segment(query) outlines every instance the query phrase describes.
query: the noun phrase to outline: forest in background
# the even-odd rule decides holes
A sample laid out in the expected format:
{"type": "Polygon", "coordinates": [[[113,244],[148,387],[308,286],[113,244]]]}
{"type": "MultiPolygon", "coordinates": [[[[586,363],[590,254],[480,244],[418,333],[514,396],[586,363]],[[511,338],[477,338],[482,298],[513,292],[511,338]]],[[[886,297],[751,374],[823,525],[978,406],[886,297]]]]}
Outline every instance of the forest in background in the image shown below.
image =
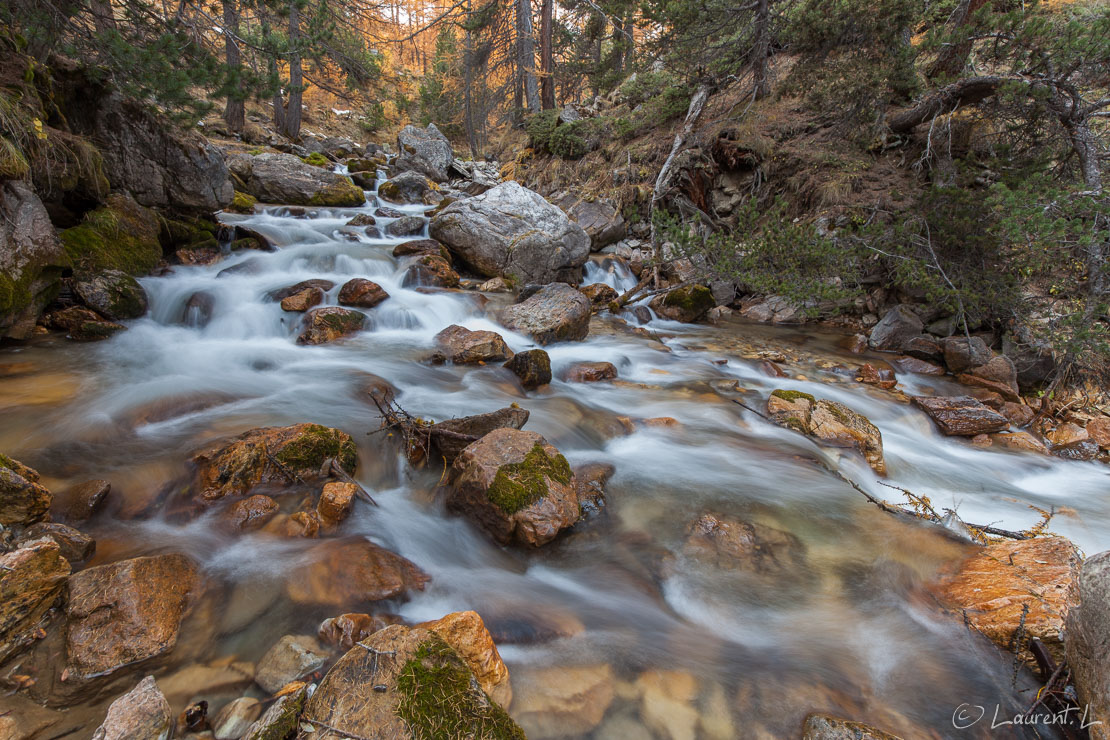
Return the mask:
{"type": "MultiPolygon", "coordinates": [[[[929,304],[956,332],[990,331],[1033,360],[1052,355],[1055,369],[1045,385],[1099,388],[1110,356],[1107,306],[1110,211],[1102,186],[1110,96],[1110,11],[1104,1],[1019,2],[1015,0],[641,0],[368,2],[364,0],[227,0],[221,3],[108,0],[76,2],[16,0],[1,12],[23,51],[46,64],[57,56],[77,59],[105,81],[189,125],[202,120],[207,132],[263,145],[268,131],[296,142],[307,119],[316,128],[348,118],[368,140],[386,140],[404,123],[436,123],[468,157],[507,160],[506,174],[526,181],[566,174],[562,183],[616,201],[630,219],[650,221],[652,246],[666,281],[676,260],[688,266],[681,280],[729,280],[744,292],[783,296],[813,316],[860,312],[877,286],[902,300],[929,304]],[[719,213],[710,193],[727,174],[742,200],[719,213]]],[[[32,149],[36,131],[14,114],[19,102],[8,96],[4,138],[13,162],[32,149]]]]}

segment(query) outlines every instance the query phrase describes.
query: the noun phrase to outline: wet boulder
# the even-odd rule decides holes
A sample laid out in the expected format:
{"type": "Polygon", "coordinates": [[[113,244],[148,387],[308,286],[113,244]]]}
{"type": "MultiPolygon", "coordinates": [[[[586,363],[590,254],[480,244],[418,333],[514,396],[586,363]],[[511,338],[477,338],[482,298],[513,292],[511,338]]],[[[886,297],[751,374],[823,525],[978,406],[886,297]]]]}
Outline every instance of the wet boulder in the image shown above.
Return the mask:
{"type": "Polygon", "coordinates": [[[795,576],[805,568],[805,551],[800,541],[793,534],[756,522],[751,522],[707,511],[687,527],[687,536],[682,551],[683,556],[723,570],[743,571],[759,575],[776,577],[795,576]]]}
{"type": "Polygon", "coordinates": [[[438,255],[427,254],[418,257],[413,264],[409,266],[402,280],[402,287],[426,287],[455,288],[459,286],[460,280],[458,273],[454,270],[448,260],[438,255]]]}
{"type": "Polygon", "coordinates": [[[767,400],[767,416],[775,423],[813,437],[830,446],[852,448],[860,452],[874,471],[881,475],[887,474],[883,453],[881,431],[865,417],[841,403],[824,399],[819,400],[807,393],[780,389],[772,392],[767,400]]]}
{"type": "Polygon", "coordinates": [[[135,278],[124,272],[117,270],[105,270],[100,272],[79,274],[74,278],[73,287],[75,293],[85,305],[104,316],[115,321],[142,317],[148,310],[148,301],[145,291],[135,278]]]}
{"type": "Polygon", "coordinates": [[[449,178],[448,169],[454,160],[454,154],[450,143],[434,124],[430,123],[423,130],[411,124],[404,127],[397,137],[398,154],[392,165],[397,169],[421,173],[436,182],[444,182],[449,178]]]}
{"type": "Polygon", "coordinates": [[[245,736],[252,724],[258,719],[262,709],[262,704],[256,699],[249,697],[239,697],[225,705],[219,710],[211,721],[212,735],[215,740],[238,740],[245,736]]]}
{"type": "Polygon", "coordinates": [[[25,543],[11,551],[0,555],[0,664],[36,641],[36,633],[48,619],[48,612],[60,595],[70,571],[70,565],[62,556],[58,544],[48,539],[40,539],[25,543]]]}
{"type": "Polygon", "coordinates": [[[174,725],[170,705],[158,687],[153,676],[147,676],[130,691],[117,699],[110,706],[104,721],[92,735],[92,740],[167,740],[173,735],[174,725]]]}
{"type": "Polygon", "coordinates": [[[61,556],[67,561],[72,564],[80,563],[88,559],[95,553],[96,543],[92,537],[74,528],[64,524],[55,522],[40,522],[25,528],[16,539],[15,543],[17,547],[27,545],[37,540],[45,539],[53,541],[58,545],[61,556]]]}
{"type": "Polygon", "coordinates": [[[907,305],[901,304],[887,311],[882,318],[872,329],[868,342],[871,348],[880,351],[902,352],[906,350],[911,341],[920,336],[924,330],[923,322],[907,305]]]}
{"type": "Polygon", "coordinates": [[[317,506],[316,512],[319,519],[328,526],[333,526],[346,519],[350,512],[353,501],[358,493],[358,486],[353,483],[341,481],[330,481],[323,486],[317,506]]]}
{"type": "Polygon", "coordinates": [[[126,667],[145,665],[175,649],[181,626],[201,585],[201,576],[194,562],[182,555],[170,554],[129,559],[80,571],[69,578],[69,598],[66,607],[66,668],[62,675],[62,684],[70,686],[79,686],[104,677],[126,667]]]}
{"type": "Polygon", "coordinates": [[[1110,737],[1110,643],[1106,640],[1110,632],[1110,550],[1089,557],[1083,563],[1071,597],[1073,604],[1067,615],[1066,658],[1079,694],[1080,706],[1089,706],[1090,716],[1086,719],[1103,723],[1091,727],[1093,739],[1104,740],[1110,737]]]}
{"type": "Polygon", "coordinates": [[[108,321],[91,309],[81,306],[71,306],[47,313],[42,318],[41,323],[48,328],[65,331],[68,337],[75,341],[97,341],[109,338],[115,334],[126,329],[124,325],[108,321]]]}
{"type": "Polygon", "coordinates": [[[897,384],[897,380],[894,372],[892,368],[881,365],[877,366],[871,363],[866,363],[858,369],[856,379],[858,381],[866,384],[873,385],[886,390],[893,389],[897,384]]]}
{"type": "Polygon", "coordinates": [[[276,515],[279,507],[276,501],[267,495],[256,494],[236,501],[225,511],[222,518],[224,523],[232,530],[240,532],[247,532],[260,529],[276,515]]]}
{"type": "Polygon", "coordinates": [[[305,556],[306,564],[291,573],[286,583],[287,596],[295,603],[341,608],[401,597],[410,590],[422,590],[430,577],[407,559],[363,539],[349,539],[325,542],[312,548],[305,556]]]}
{"type": "Polygon", "coordinates": [[[516,407],[507,407],[493,412],[445,420],[432,425],[429,429],[431,444],[430,456],[434,460],[444,459],[448,463],[453,463],[462,450],[475,441],[496,429],[522,429],[530,415],[527,410],[516,407]]]}
{"type": "Polygon", "coordinates": [[[357,227],[372,226],[376,224],[376,219],[370,213],[358,213],[344,224],[349,227],[357,227]]]}
{"type": "Polygon", "coordinates": [[[514,687],[518,698],[513,707],[514,713],[531,740],[542,740],[576,736],[587,736],[600,725],[615,697],[616,685],[612,667],[604,662],[590,665],[556,666],[526,666],[514,674],[514,687]]]}
{"type": "Polygon", "coordinates": [[[405,242],[396,246],[392,251],[393,257],[420,256],[433,256],[440,257],[447,261],[450,259],[450,253],[444,245],[433,239],[419,239],[405,242]]]}
{"type": "Polygon", "coordinates": [[[617,378],[617,368],[610,362],[581,362],[570,365],[565,374],[565,379],[569,382],[576,382],[581,383],[598,382],[617,378]]]}
{"type": "Polygon", "coordinates": [[[203,501],[214,501],[229,495],[246,496],[259,486],[267,484],[288,484],[292,475],[308,481],[318,477],[325,462],[332,458],[347,472],[354,473],[357,463],[357,452],[352,438],[342,431],[316,424],[305,423],[290,426],[257,428],[244,433],[231,442],[220,442],[194,455],[192,461],[196,469],[192,490],[203,501]]]}
{"type": "Polygon", "coordinates": [[[196,328],[203,328],[210,322],[215,308],[215,297],[208,291],[197,291],[190,296],[184,305],[180,321],[183,325],[196,328]]]}
{"type": "Polygon", "coordinates": [[[704,318],[709,311],[717,305],[710,289],[702,285],[690,285],[670,291],[664,295],[655,297],[650,304],[652,309],[663,318],[686,323],[692,323],[704,318]]]}
{"type": "Polygon", "coordinates": [[[427,196],[437,193],[438,187],[423,174],[413,171],[405,171],[380,184],[377,193],[382,200],[397,204],[413,204],[428,203],[427,196]]]}
{"type": "Polygon", "coordinates": [[[388,236],[399,237],[419,235],[423,231],[425,222],[422,217],[413,215],[404,215],[388,224],[385,228],[385,232],[388,236]]]}
{"type": "Polygon", "coordinates": [[[378,284],[370,280],[359,278],[354,278],[343,285],[338,296],[338,302],[342,305],[363,308],[372,308],[389,298],[389,294],[378,284]]]}
{"type": "Polygon", "coordinates": [[[83,482],[70,487],[55,494],[50,506],[51,518],[57,521],[77,523],[86,521],[99,510],[111,491],[111,485],[109,481],[96,479],[83,482]]]}
{"type": "Polygon", "coordinates": [[[444,244],[473,271],[486,277],[510,277],[521,283],[548,283],[558,280],[578,281],[581,269],[589,254],[590,244],[588,235],[561,211],[538,194],[513,181],[500,184],[480,195],[454,202],[435,215],[430,224],[430,236],[444,244]]]}
{"type": "Polygon", "coordinates": [[[429,629],[393,625],[374,634],[344,655],[329,671],[305,705],[303,718],[318,729],[319,740],[335,740],[346,736],[395,738],[401,740],[429,737],[482,737],[524,740],[525,735],[502,707],[484,691],[481,682],[465,658],[439,634],[429,629]],[[342,727],[342,734],[323,728],[342,727]]]}
{"type": "Polygon", "coordinates": [[[1003,355],[994,356],[985,364],[970,368],[965,372],[957,374],[957,380],[963,384],[971,386],[984,388],[999,393],[1006,401],[1016,402],[1020,401],[1019,389],[1016,370],[1011,360],[1003,355]]]}
{"type": "Polygon", "coordinates": [[[307,287],[299,292],[281,299],[280,306],[283,311],[304,313],[322,303],[325,298],[325,294],[321,289],[314,287],[307,287]]]}
{"type": "Polygon", "coordinates": [[[297,156],[281,153],[264,153],[251,157],[249,164],[249,177],[245,183],[247,192],[262,202],[267,203],[306,206],[350,207],[364,205],[365,193],[347,177],[306,163],[297,156]]]}
{"type": "Polygon", "coordinates": [[[531,390],[550,383],[552,378],[550,358],[547,352],[541,349],[533,349],[515,354],[504,366],[516,375],[519,379],[522,387],[526,390],[531,390]]]}
{"type": "Polygon", "coordinates": [[[594,283],[580,288],[579,290],[588,298],[595,309],[606,307],[611,302],[618,299],[619,295],[615,289],[604,283],[594,283]]]}
{"type": "Polygon", "coordinates": [[[563,341],[581,341],[588,335],[591,306],[589,299],[579,291],[564,283],[554,283],[544,286],[523,300],[501,310],[498,316],[500,323],[511,330],[529,335],[537,342],[542,345],[563,341]]]}
{"type": "Polygon", "coordinates": [[[391,624],[399,623],[399,618],[390,616],[376,615],[361,613],[346,613],[323,621],[318,628],[318,637],[323,643],[338,647],[344,651],[348,651],[357,643],[391,624]]]}
{"type": "Polygon", "coordinates": [[[318,642],[315,637],[306,635],[285,635],[265,653],[257,665],[255,680],[264,690],[271,694],[277,693],[282,687],[291,682],[302,678],[320,669],[327,661],[328,653],[318,642]]]}
{"type": "Polygon", "coordinates": [[[802,740],[902,740],[899,737],[865,724],[839,718],[824,714],[811,714],[805,718],[802,733],[802,740]]]}
{"type": "Polygon", "coordinates": [[[573,220],[582,227],[590,238],[591,250],[596,252],[611,244],[618,242],[624,237],[627,231],[627,225],[621,213],[609,202],[603,199],[586,199],[570,193],[556,193],[551,200],[573,220]]]}
{"type": "Polygon", "coordinates": [[[280,302],[286,298],[297,294],[309,289],[316,289],[326,293],[332,289],[335,284],[331,281],[323,279],[310,279],[272,291],[266,294],[266,297],[271,300],[280,302]]]}
{"type": "Polygon", "coordinates": [[[314,345],[328,343],[360,332],[365,324],[366,316],[359,312],[340,307],[327,306],[320,308],[316,308],[307,313],[303,322],[301,331],[297,338],[297,344],[303,344],[314,345]]]}
{"type": "Polygon", "coordinates": [[[944,434],[950,436],[974,436],[979,434],[999,432],[1008,428],[1010,423],[1004,416],[991,409],[978,400],[970,396],[958,396],[954,397],[913,397],[913,403],[924,411],[937,425],[944,434]]]}
{"type": "Polygon", "coordinates": [[[459,654],[471,669],[482,690],[493,700],[507,709],[512,701],[512,694],[508,670],[500,656],[496,646],[480,615],[476,611],[454,612],[434,621],[422,623],[416,627],[426,629],[438,635],[459,654]]]}
{"type": "Polygon", "coordinates": [[[40,312],[55,296],[63,269],[69,265],[70,261],[39,197],[22,181],[13,180],[0,183],[0,336],[24,340],[30,336],[40,312]]]}
{"type": "Polygon", "coordinates": [[[549,543],[562,530],[573,525],[580,514],[571,470],[565,458],[539,434],[512,429],[497,429],[468,446],[455,459],[451,486],[447,501],[449,508],[472,519],[501,544],[515,543],[534,547],[549,543]]]}
{"type": "MultiPolygon", "coordinates": [[[[299,720],[307,699],[308,685],[301,683],[295,683],[287,687],[284,691],[248,729],[242,740],[284,740],[296,734],[300,724],[299,720]]],[[[322,732],[317,740],[328,738],[336,740],[342,736],[322,732]]]]}
{"type": "Polygon", "coordinates": [[[39,483],[39,474],[31,468],[0,453],[0,525],[7,527],[14,525],[25,525],[40,521],[47,516],[52,503],[53,497],[50,491],[39,483]]]}
{"type": "Polygon", "coordinates": [[[433,360],[450,362],[456,364],[468,364],[503,361],[514,356],[501,336],[494,332],[485,330],[472,331],[457,325],[452,325],[438,333],[434,338],[437,348],[433,360]]]}
{"type": "Polygon", "coordinates": [[[612,464],[596,462],[583,464],[573,469],[573,480],[582,518],[596,516],[601,513],[606,504],[605,491],[606,484],[615,472],[615,468],[612,464]]]}
{"type": "Polygon", "coordinates": [[[1074,544],[1062,537],[1039,537],[1026,540],[997,542],[982,548],[937,583],[934,588],[941,601],[957,612],[959,618],[1003,649],[1013,650],[1031,666],[1036,665],[1027,644],[1032,637],[1041,640],[1059,663],[1064,657],[1062,633],[1071,603],[1073,583],[1079,575],[1081,558],[1074,544]]]}

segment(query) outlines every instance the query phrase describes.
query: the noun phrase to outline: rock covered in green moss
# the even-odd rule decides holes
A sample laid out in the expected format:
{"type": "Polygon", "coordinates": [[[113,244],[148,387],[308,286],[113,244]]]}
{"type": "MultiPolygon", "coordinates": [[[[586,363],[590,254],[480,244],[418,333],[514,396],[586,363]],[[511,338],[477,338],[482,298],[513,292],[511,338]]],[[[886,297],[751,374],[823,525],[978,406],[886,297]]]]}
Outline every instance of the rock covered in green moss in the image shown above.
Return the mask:
{"type": "Polygon", "coordinates": [[[130,274],[117,270],[105,270],[97,273],[81,273],[75,276],[73,283],[74,291],[84,304],[109,319],[118,320],[138,318],[145,314],[148,308],[148,300],[144,289],[130,274]]]}
{"type": "Polygon", "coordinates": [[[60,236],[66,251],[75,266],[86,271],[117,270],[133,275],[144,275],[158,265],[163,253],[159,239],[160,225],[157,214],[139,205],[128,193],[114,193],[107,198],[104,205],[88,213],[81,224],[61,231],[60,236]]]}
{"type": "Polygon", "coordinates": [[[24,339],[30,336],[40,312],[57,293],[63,269],[71,263],[58,237],[47,212],[38,196],[23,182],[13,181],[0,183],[0,337],[24,339]]]}
{"type": "Polygon", "coordinates": [[[547,352],[542,349],[533,349],[518,353],[504,365],[520,379],[521,385],[526,390],[534,389],[551,382],[552,376],[550,358],[547,352]]]}
{"type": "Polygon", "coordinates": [[[303,161],[307,164],[318,167],[330,167],[331,163],[321,152],[311,152],[308,156],[303,158],[303,161]]]}
{"type": "Polygon", "coordinates": [[[391,625],[367,638],[342,657],[330,670],[306,704],[303,717],[317,728],[317,740],[336,740],[346,736],[396,738],[400,740],[432,740],[436,738],[471,737],[486,740],[525,740],[524,733],[503,708],[486,693],[468,662],[443,636],[427,628],[391,625]],[[327,727],[342,728],[342,734],[327,727]]]}
{"type": "Polygon", "coordinates": [[[77,341],[97,341],[109,338],[117,333],[126,329],[124,325],[104,320],[100,315],[90,309],[80,306],[71,306],[44,315],[42,322],[47,327],[64,331],[70,339],[77,341]]]}
{"type": "Polygon", "coordinates": [[[716,304],[710,289],[701,285],[689,285],[672,291],[653,300],[651,306],[662,317],[680,322],[692,323],[704,317],[716,304]]]}
{"type": "Polygon", "coordinates": [[[283,427],[268,427],[249,430],[233,441],[217,443],[195,454],[192,461],[196,468],[192,489],[201,500],[214,501],[228,495],[248,495],[257,485],[273,482],[291,483],[290,476],[296,476],[307,483],[319,477],[321,468],[327,459],[335,459],[344,470],[353,473],[357,464],[357,452],[352,438],[342,431],[317,424],[304,423],[283,427]]]}
{"type": "Polygon", "coordinates": [[[571,470],[567,460],[539,434],[510,428],[493,430],[463,450],[454,461],[451,488],[447,501],[450,509],[464,514],[476,522],[498,542],[538,546],[551,541],[564,529],[573,525],[578,520],[580,513],[571,470]]]}
{"type": "Polygon", "coordinates": [[[778,389],[772,392],[767,401],[767,415],[775,423],[815,438],[830,446],[853,448],[862,454],[872,468],[881,475],[887,474],[883,453],[881,431],[865,417],[841,403],[824,399],[817,400],[810,394],[799,391],[778,389]]]}
{"type": "Polygon", "coordinates": [[[307,697],[307,685],[302,683],[276,699],[262,716],[250,726],[244,736],[244,740],[286,740],[295,735],[299,725],[299,719],[304,708],[307,697]]]}
{"type": "Polygon", "coordinates": [[[236,190],[232,201],[226,209],[228,211],[244,214],[252,214],[257,203],[257,199],[253,196],[247,193],[236,190]]]}

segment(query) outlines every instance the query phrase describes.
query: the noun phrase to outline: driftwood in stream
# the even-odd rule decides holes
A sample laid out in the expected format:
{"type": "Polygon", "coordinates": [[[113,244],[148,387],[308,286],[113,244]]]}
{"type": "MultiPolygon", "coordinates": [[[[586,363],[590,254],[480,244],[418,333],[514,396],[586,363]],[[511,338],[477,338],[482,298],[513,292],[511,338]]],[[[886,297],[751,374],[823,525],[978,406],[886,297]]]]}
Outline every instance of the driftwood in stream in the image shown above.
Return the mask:
{"type": "Polygon", "coordinates": [[[408,462],[414,466],[422,466],[432,458],[431,452],[437,437],[470,443],[477,440],[478,437],[435,427],[432,422],[411,415],[392,400],[386,400],[384,404],[375,396],[373,400],[378,408],[382,423],[378,431],[385,431],[389,436],[397,435],[402,442],[408,462]]]}
{"type": "MultiPolygon", "coordinates": [[[[818,461],[828,470],[865,497],[870,502],[885,512],[908,521],[925,521],[939,525],[950,531],[959,531],[960,527],[966,528],[968,538],[984,544],[989,536],[1020,540],[1030,539],[1044,532],[1053,513],[1038,509],[1043,519],[1026,532],[1017,532],[996,527],[992,525],[983,525],[966,522],[953,510],[946,509],[944,515],[938,512],[927,497],[916,494],[902,487],[879,481],[881,485],[900,491],[907,498],[905,503],[892,504],[870,493],[838,469],[830,466],[822,461],[818,461]]],[[[765,414],[737,399],[733,399],[733,402],[769,422],[771,421],[765,414]]]]}

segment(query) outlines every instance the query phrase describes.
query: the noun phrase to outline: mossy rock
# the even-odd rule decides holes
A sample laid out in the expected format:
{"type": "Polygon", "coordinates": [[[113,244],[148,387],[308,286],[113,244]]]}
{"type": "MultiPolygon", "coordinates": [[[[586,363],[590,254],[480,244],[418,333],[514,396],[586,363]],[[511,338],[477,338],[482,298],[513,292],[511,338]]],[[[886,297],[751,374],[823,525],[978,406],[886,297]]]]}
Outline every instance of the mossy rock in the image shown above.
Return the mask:
{"type": "Polygon", "coordinates": [[[349,173],[355,173],[368,172],[374,175],[378,167],[377,163],[368,159],[353,158],[347,160],[347,168],[349,173]]]}
{"type": "Polygon", "coordinates": [[[318,152],[313,152],[306,157],[302,158],[305,163],[313,166],[324,167],[330,167],[331,163],[324,155],[318,152]]]}
{"type": "Polygon", "coordinates": [[[309,200],[308,205],[328,207],[351,207],[364,205],[366,199],[363,190],[349,178],[343,177],[336,182],[324,187],[315,193],[309,200]]]}
{"type": "Polygon", "coordinates": [[[792,403],[800,398],[807,400],[812,404],[816,403],[816,399],[813,395],[800,391],[795,390],[775,389],[770,395],[783,399],[792,403]]]}
{"type": "Polygon", "coordinates": [[[690,285],[670,291],[660,302],[656,304],[657,308],[666,318],[686,322],[693,322],[705,316],[716,304],[710,289],[701,285],[690,285]]]}
{"type": "Polygon", "coordinates": [[[545,496],[548,491],[549,480],[569,486],[572,476],[571,468],[565,457],[559,453],[550,458],[541,443],[536,443],[521,462],[503,465],[498,470],[487,492],[488,500],[506,514],[511,515],[531,505],[545,496]]]}
{"type": "Polygon", "coordinates": [[[59,235],[66,253],[76,267],[89,271],[118,270],[133,275],[147,274],[158,265],[163,253],[159,239],[160,225],[158,218],[153,212],[137,204],[128,193],[110,194],[105,205],[87,214],[82,224],[61,231],[59,235]]]}
{"type": "Polygon", "coordinates": [[[397,678],[397,715],[406,722],[414,740],[437,740],[450,737],[470,737],[488,740],[526,740],[526,735],[502,707],[492,700],[478,686],[472,672],[460,655],[438,635],[433,634],[420,644],[413,655],[403,666],[397,678]]]}
{"type": "Polygon", "coordinates": [[[298,438],[287,444],[275,455],[276,459],[284,465],[295,470],[319,470],[326,460],[333,457],[343,469],[353,472],[357,464],[357,450],[350,436],[338,430],[315,424],[308,424],[298,438]]]}
{"type": "Polygon", "coordinates": [[[236,189],[232,202],[227,206],[225,210],[236,213],[245,214],[253,214],[257,200],[254,196],[236,189]]]}
{"type": "Polygon", "coordinates": [[[139,318],[147,312],[148,302],[144,289],[131,275],[119,270],[104,270],[93,273],[80,273],[74,277],[74,291],[85,305],[102,315],[114,320],[139,318]]]}
{"type": "Polygon", "coordinates": [[[393,202],[405,202],[399,186],[392,181],[386,181],[381,184],[378,189],[378,193],[380,197],[393,202]]]}

